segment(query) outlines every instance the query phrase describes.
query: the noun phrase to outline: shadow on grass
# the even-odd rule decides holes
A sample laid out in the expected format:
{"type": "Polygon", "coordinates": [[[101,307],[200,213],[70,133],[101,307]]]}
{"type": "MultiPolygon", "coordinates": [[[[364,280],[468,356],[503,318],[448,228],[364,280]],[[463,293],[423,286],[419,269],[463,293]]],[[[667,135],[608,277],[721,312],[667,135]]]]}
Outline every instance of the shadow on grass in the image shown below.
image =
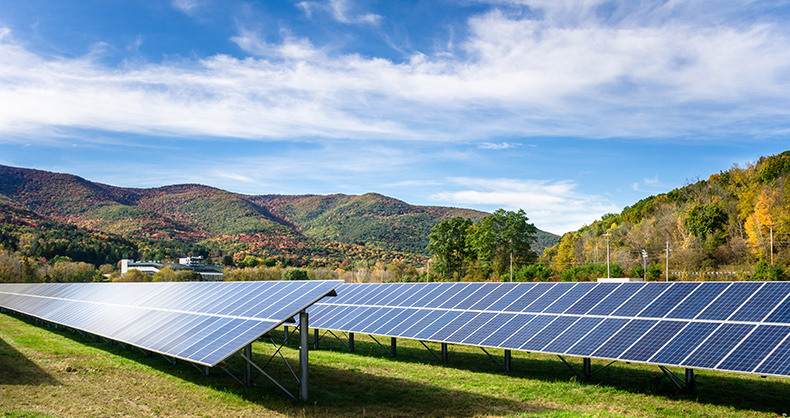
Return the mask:
{"type": "MultiPolygon", "coordinates": [[[[790,387],[790,380],[776,377],[760,378],[754,375],[715,372],[695,369],[695,389],[691,392],[679,390],[657,366],[617,362],[595,374],[587,384],[606,387],[629,393],[636,393],[676,400],[687,400],[702,404],[725,406],[744,411],[751,410],[779,414],[790,413],[790,398],[787,394],[790,387]]],[[[561,382],[576,381],[578,377],[557,356],[513,351],[512,371],[506,372],[478,347],[449,345],[449,362],[443,366],[478,373],[503,374],[515,378],[548,382],[561,382]]],[[[347,347],[330,335],[324,334],[320,340],[321,349],[343,352],[353,356],[367,356],[389,359],[396,362],[441,364],[437,358],[415,340],[404,344],[398,339],[397,356],[393,358],[388,352],[373,340],[357,335],[354,353],[348,353],[347,347]]],[[[580,373],[582,368],[581,358],[565,357],[567,361],[580,373]]],[[[593,372],[607,365],[610,361],[592,359],[593,372]]],[[[502,350],[487,350],[500,364],[504,363],[502,350]]],[[[439,354],[440,346],[437,342],[425,344],[439,354]]],[[[389,349],[389,337],[377,338],[383,344],[389,349]]],[[[673,369],[682,377],[684,369],[673,369]]]]}
{"type": "Polygon", "coordinates": [[[0,338],[0,385],[55,385],[59,382],[13,347],[0,338]]]}
{"type": "MultiPolygon", "coordinates": [[[[536,413],[548,411],[545,407],[539,407],[529,403],[429,385],[405,379],[375,375],[343,368],[310,363],[309,402],[295,401],[263,375],[256,373],[253,387],[247,388],[218,367],[212,368],[209,376],[204,375],[189,363],[181,361],[174,365],[160,355],[147,356],[140,350],[120,345],[111,345],[63,328],[50,328],[49,331],[80,344],[101,350],[107,353],[142,364],[153,369],[189,382],[237,396],[247,401],[287,415],[298,416],[387,416],[466,417],[523,413],[536,413]]],[[[299,385],[280,357],[276,357],[264,370],[295,396],[299,396],[299,385]]],[[[258,341],[253,348],[253,361],[260,366],[265,365],[276,349],[270,342],[258,341]]],[[[240,355],[234,355],[224,362],[225,367],[239,379],[244,380],[244,362],[240,355]]],[[[298,374],[298,351],[293,347],[285,347],[285,355],[294,371],[298,374]]],[[[31,325],[36,326],[32,320],[22,318],[31,325]]],[[[315,351],[311,351],[311,356],[319,356],[315,351]]]]}

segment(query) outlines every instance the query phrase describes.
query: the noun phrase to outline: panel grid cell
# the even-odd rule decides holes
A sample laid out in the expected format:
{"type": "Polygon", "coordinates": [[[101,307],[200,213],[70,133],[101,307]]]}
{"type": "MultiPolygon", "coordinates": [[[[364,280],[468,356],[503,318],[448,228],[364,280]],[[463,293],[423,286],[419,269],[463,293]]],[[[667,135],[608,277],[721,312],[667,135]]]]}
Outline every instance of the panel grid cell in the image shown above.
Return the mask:
{"type": "Polygon", "coordinates": [[[785,326],[765,325],[759,327],[746,338],[742,342],[739,346],[724,359],[716,368],[721,370],[738,371],[750,371],[756,367],[776,346],[790,334],[790,327],[785,326]]]}

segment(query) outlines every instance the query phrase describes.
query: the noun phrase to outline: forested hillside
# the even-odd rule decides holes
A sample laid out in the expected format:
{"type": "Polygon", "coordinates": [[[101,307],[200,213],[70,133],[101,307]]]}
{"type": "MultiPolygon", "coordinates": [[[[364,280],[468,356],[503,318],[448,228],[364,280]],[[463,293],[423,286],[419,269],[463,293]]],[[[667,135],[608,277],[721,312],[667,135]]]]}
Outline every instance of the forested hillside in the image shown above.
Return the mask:
{"type": "MultiPolygon", "coordinates": [[[[619,214],[610,214],[579,230],[565,234],[557,245],[545,251],[542,260],[543,264],[558,272],[566,272],[565,277],[574,277],[573,272],[591,271],[591,266],[606,264],[607,239],[610,247],[610,261],[618,275],[643,275],[642,249],[647,252],[648,278],[665,279],[668,247],[670,278],[750,278],[756,273],[763,278],[785,278],[790,260],[790,150],[778,155],[760,158],[756,163],[741,167],[735,166],[728,170],[666,193],[644,199],[626,208],[619,214]]],[[[606,273],[605,269],[597,268],[597,274],[606,273]]]]}
{"type": "Polygon", "coordinates": [[[324,241],[338,241],[350,244],[387,248],[408,253],[427,254],[428,234],[436,222],[458,216],[479,220],[489,214],[483,212],[465,209],[440,207],[414,206],[398,200],[377,194],[371,193],[359,196],[339,195],[317,196],[252,196],[251,200],[269,209],[273,214],[295,226],[307,236],[324,241]]]}
{"type": "MultiPolygon", "coordinates": [[[[362,261],[369,264],[399,262],[422,266],[430,253],[426,249],[431,228],[439,222],[457,216],[478,220],[488,215],[483,212],[457,208],[416,206],[378,194],[313,196],[249,196],[195,184],[177,185],[146,189],[123,188],[91,182],[76,176],[28,169],[0,166],[0,198],[3,233],[3,249],[15,251],[27,257],[49,259],[58,255],[94,264],[115,263],[121,256],[154,260],[175,258],[189,254],[200,255],[215,262],[240,266],[269,265],[323,267],[347,266],[362,261]],[[114,245],[103,247],[91,237],[100,237],[114,245]],[[104,250],[85,250],[85,246],[104,250]]],[[[559,237],[539,231],[539,251],[559,237]]]]}

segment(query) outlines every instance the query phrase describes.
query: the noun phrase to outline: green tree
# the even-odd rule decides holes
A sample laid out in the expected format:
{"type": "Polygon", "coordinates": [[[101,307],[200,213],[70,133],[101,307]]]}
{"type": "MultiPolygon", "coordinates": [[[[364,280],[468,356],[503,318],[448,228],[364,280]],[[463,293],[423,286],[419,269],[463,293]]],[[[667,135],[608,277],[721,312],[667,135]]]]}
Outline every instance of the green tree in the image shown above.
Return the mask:
{"type": "Polygon", "coordinates": [[[30,260],[27,256],[22,256],[23,276],[23,282],[30,283],[39,282],[40,280],[30,260]]]}
{"type": "Polygon", "coordinates": [[[128,282],[151,282],[152,277],[145,273],[137,269],[130,269],[124,274],[113,280],[113,281],[128,282]]]}
{"type": "Polygon", "coordinates": [[[283,272],[281,276],[282,280],[307,280],[309,279],[307,271],[302,269],[288,269],[283,272]]]}
{"type": "Polygon", "coordinates": [[[254,267],[258,265],[260,260],[256,257],[252,255],[247,255],[241,262],[237,263],[237,266],[241,268],[248,267],[254,267]]]}
{"type": "Polygon", "coordinates": [[[540,264],[532,264],[528,265],[524,265],[514,273],[514,281],[548,281],[554,273],[553,270],[540,264]]]}
{"type": "Polygon", "coordinates": [[[707,235],[723,229],[725,224],[729,220],[727,216],[718,204],[701,205],[697,204],[690,209],[688,216],[684,221],[684,225],[689,231],[693,235],[699,238],[703,238],[707,235]]]}
{"type": "Polygon", "coordinates": [[[429,236],[429,242],[427,249],[435,254],[437,270],[446,277],[450,277],[454,274],[459,281],[464,275],[464,266],[467,260],[472,254],[467,245],[467,234],[469,229],[472,225],[472,220],[459,217],[455,217],[449,220],[441,222],[433,227],[429,236]]]}
{"type": "Polygon", "coordinates": [[[178,281],[177,277],[177,273],[174,271],[172,267],[168,266],[155,273],[152,278],[152,281],[157,282],[169,282],[178,281]]]}
{"type": "Polygon", "coordinates": [[[468,235],[467,244],[476,254],[482,268],[490,270],[497,277],[505,273],[509,268],[511,256],[516,269],[523,265],[534,262],[536,255],[530,248],[536,237],[537,229],[534,225],[527,222],[528,218],[523,210],[516,212],[499,209],[489,216],[484,218],[470,228],[468,235]]]}
{"type": "Polygon", "coordinates": [[[647,271],[647,277],[649,281],[656,281],[662,278],[664,271],[662,270],[660,265],[655,263],[650,265],[649,264],[647,271]]]}
{"type": "Polygon", "coordinates": [[[769,281],[781,281],[787,279],[785,271],[781,266],[777,265],[770,265],[764,261],[760,261],[756,264],[754,272],[751,278],[752,280],[769,281]]]}
{"type": "Polygon", "coordinates": [[[200,281],[201,279],[199,274],[193,270],[180,270],[176,272],[176,281],[200,281]]]}

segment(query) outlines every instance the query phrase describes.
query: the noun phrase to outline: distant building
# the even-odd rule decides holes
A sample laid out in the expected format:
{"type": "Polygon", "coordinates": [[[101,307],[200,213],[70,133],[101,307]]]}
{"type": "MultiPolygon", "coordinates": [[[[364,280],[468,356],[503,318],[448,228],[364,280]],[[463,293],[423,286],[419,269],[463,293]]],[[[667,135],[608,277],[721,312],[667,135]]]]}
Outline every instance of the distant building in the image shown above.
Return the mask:
{"type": "Polygon", "coordinates": [[[181,265],[192,266],[204,266],[203,261],[203,257],[201,256],[192,256],[184,258],[179,258],[179,264],[181,265]]]}
{"type": "Polygon", "coordinates": [[[137,261],[126,259],[121,259],[121,273],[124,274],[131,269],[136,269],[146,274],[153,275],[165,268],[170,267],[176,271],[190,270],[194,271],[200,276],[201,280],[212,281],[219,281],[223,280],[223,268],[218,266],[204,265],[202,257],[188,257],[186,258],[180,258],[178,264],[174,263],[163,263],[156,261],[137,261]]]}

